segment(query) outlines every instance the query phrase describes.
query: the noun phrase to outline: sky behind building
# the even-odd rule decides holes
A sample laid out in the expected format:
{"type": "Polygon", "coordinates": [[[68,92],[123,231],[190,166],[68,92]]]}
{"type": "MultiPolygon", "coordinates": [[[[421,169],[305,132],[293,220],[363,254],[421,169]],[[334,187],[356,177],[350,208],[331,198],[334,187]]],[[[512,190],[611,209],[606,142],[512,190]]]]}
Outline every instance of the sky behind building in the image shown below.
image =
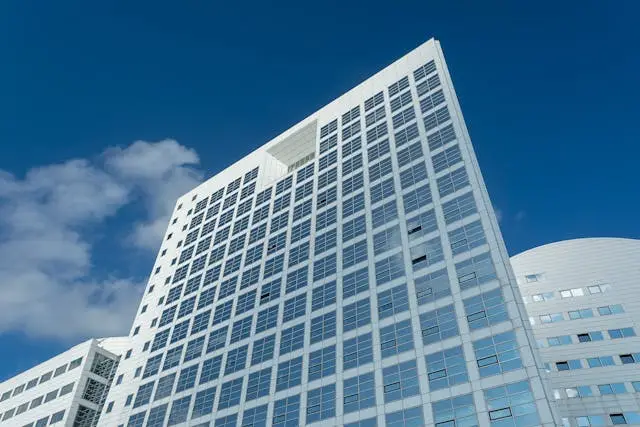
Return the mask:
{"type": "Polygon", "coordinates": [[[25,369],[91,335],[125,333],[155,253],[175,197],[259,146],[434,35],[442,43],[489,192],[499,213],[507,246],[512,254],[548,242],[584,236],[638,237],[637,212],[640,202],[633,172],[639,149],[633,124],[639,117],[636,45],[639,37],[633,20],[640,8],[632,2],[563,4],[431,4],[423,2],[326,4],[310,9],[297,2],[272,8],[261,4],[215,5],[117,1],[92,4],[71,1],[63,5],[4,2],[0,7],[0,52],[4,64],[0,72],[0,273],[11,280],[1,281],[0,322],[0,380],[25,369]]]}

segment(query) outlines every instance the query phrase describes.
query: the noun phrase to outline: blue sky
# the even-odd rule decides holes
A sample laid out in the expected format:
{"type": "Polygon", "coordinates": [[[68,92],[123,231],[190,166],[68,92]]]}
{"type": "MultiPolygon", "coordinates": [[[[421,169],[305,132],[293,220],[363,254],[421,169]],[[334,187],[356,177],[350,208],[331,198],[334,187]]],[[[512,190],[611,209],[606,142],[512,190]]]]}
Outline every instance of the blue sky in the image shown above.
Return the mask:
{"type": "Polygon", "coordinates": [[[634,170],[640,151],[635,124],[640,116],[636,18],[640,10],[636,2],[440,2],[344,2],[267,4],[150,1],[56,2],[0,2],[0,255],[0,274],[0,380],[36,364],[85,337],[101,333],[127,332],[128,320],[112,323],[113,315],[128,314],[151,267],[158,238],[174,198],[202,178],[211,176],[434,35],[441,41],[492,200],[501,215],[501,225],[511,254],[555,240],[589,236],[639,237],[637,215],[640,205],[634,170]],[[89,311],[90,322],[77,321],[89,311]]]}

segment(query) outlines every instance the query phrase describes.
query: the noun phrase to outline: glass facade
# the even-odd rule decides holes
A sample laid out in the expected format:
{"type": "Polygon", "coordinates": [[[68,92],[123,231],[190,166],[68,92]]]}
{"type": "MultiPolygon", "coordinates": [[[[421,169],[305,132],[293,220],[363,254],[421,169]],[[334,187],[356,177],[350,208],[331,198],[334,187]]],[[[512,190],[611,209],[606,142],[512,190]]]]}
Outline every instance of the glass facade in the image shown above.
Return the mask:
{"type": "Polygon", "coordinates": [[[170,250],[157,261],[142,303],[158,307],[137,315],[134,326],[139,328],[130,358],[118,367],[126,382],[112,388],[108,400],[115,402],[113,412],[101,416],[101,425],[295,426],[304,425],[448,425],[454,419],[472,426],[477,418],[488,425],[490,417],[507,417],[507,411],[495,412],[496,399],[511,396],[508,374],[525,381],[519,389],[531,394],[526,419],[554,426],[517,300],[521,299],[509,270],[505,250],[457,104],[439,45],[433,39],[270,144],[237,164],[181,198],[176,206],[177,225],[169,227],[161,248],[170,250]],[[492,376],[491,387],[471,397],[470,382],[492,376]],[[136,366],[144,366],[143,379],[132,376],[136,366]],[[123,406],[132,393],[133,406],[123,406]]]}

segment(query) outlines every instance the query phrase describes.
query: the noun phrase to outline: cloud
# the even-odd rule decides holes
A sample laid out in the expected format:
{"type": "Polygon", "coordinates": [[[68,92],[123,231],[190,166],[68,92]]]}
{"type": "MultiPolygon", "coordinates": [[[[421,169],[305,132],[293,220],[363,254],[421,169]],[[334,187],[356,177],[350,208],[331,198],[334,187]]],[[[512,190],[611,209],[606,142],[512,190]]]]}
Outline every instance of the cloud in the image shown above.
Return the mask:
{"type": "Polygon", "coordinates": [[[501,209],[495,208],[494,210],[496,218],[499,224],[500,223],[501,223],[503,219],[503,213],[501,209]]]}
{"type": "Polygon", "coordinates": [[[134,278],[109,277],[96,279],[92,262],[93,246],[92,233],[110,218],[116,216],[124,206],[140,202],[145,209],[144,217],[132,225],[130,245],[155,251],[158,247],[176,198],[197,184],[203,175],[196,169],[200,160],[195,152],[171,140],[153,143],[138,141],[125,148],[109,148],[94,160],[75,159],[59,164],[30,169],[22,179],[0,169],[0,291],[0,332],[19,331],[31,336],[61,339],[74,339],[91,336],[106,336],[126,333],[139,301],[144,284],[134,278]]]}
{"type": "Polygon", "coordinates": [[[520,222],[526,218],[526,212],[521,210],[517,212],[514,218],[516,222],[520,222]]]}

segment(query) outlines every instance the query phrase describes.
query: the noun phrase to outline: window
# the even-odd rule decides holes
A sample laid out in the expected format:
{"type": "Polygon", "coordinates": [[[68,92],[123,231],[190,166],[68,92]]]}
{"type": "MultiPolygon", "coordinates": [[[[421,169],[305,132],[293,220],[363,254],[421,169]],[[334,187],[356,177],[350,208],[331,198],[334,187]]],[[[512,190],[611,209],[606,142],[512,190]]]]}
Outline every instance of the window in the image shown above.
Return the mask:
{"type": "Polygon", "coordinates": [[[559,371],[565,371],[570,370],[581,369],[582,367],[580,360],[568,360],[566,361],[556,362],[556,369],[559,371]]]}
{"type": "Polygon", "coordinates": [[[455,336],[459,335],[459,332],[456,320],[456,315],[453,304],[425,313],[419,315],[420,323],[424,345],[430,344],[439,341],[455,336]]]}
{"type": "Polygon", "coordinates": [[[343,248],[343,267],[345,269],[364,261],[367,259],[367,240],[362,240],[351,245],[347,246],[343,248]]]}
{"type": "Polygon", "coordinates": [[[277,325],[279,309],[279,305],[275,305],[270,307],[259,312],[256,324],[256,334],[274,327],[277,325]]]}
{"type": "Polygon", "coordinates": [[[457,384],[465,383],[469,381],[464,354],[462,346],[457,346],[430,354],[424,357],[427,367],[429,386],[430,390],[437,390],[451,387],[457,384]]]}
{"type": "Polygon", "coordinates": [[[521,361],[515,334],[512,330],[504,333],[499,334],[482,339],[474,341],[473,344],[477,365],[479,369],[481,378],[522,368],[521,361]]]}
{"type": "Polygon", "coordinates": [[[345,379],[343,385],[343,403],[344,413],[348,413],[372,407],[376,405],[374,372],[370,372],[354,377],[345,379]]]}
{"type": "Polygon", "coordinates": [[[410,187],[427,179],[427,173],[425,165],[422,161],[412,166],[405,170],[400,173],[401,186],[403,189],[407,189],[410,187]]]}
{"type": "Polygon", "coordinates": [[[309,357],[308,378],[309,382],[335,373],[336,369],[336,346],[332,345],[310,353],[309,357]]]}
{"type": "Polygon", "coordinates": [[[317,281],[336,273],[337,266],[336,265],[336,254],[334,253],[325,257],[314,262],[313,271],[314,273],[313,280],[317,281]]]}
{"type": "Polygon", "coordinates": [[[190,341],[187,345],[185,353],[183,363],[200,357],[204,346],[205,337],[202,336],[190,341]]]}
{"type": "Polygon", "coordinates": [[[56,412],[52,415],[50,421],[49,420],[49,425],[51,425],[59,422],[63,420],[65,411],[64,410],[56,412]]]}
{"type": "Polygon", "coordinates": [[[167,351],[163,367],[163,371],[164,371],[179,365],[183,348],[183,344],[176,347],[167,351]]]}
{"type": "Polygon", "coordinates": [[[225,347],[228,328],[228,325],[223,327],[215,330],[210,333],[207,348],[207,353],[210,353],[214,351],[225,347]]]}
{"type": "Polygon", "coordinates": [[[590,318],[593,317],[593,311],[589,308],[587,309],[582,309],[568,312],[569,318],[571,320],[590,318]]]}
{"type": "Polygon", "coordinates": [[[385,403],[406,398],[420,393],[419,383],[415,359],[398,364],[383,369],[383,385],[384,399],[385,403]]]}
{"type": "Polygon", "coordinates": [[[301,355],[300,357],[282,362],[278,364],[278,368],[276,386],[276,392],[290,388],[301,384],[302,372],[303,358],[301,355]]]}
{"type": "Polygon", "coordinates": [[[275,401],[272,422],[272,427],[280,427],[299,426],[300,395],[294,395],[296,396],[291,396],[275,401]]]}
{"type": "Polygon", "coordinates": [[[251,365],[259,364],[272,359],[274,354],[275,342],[275,334],[254,341],[252,354],[251,365]]]}
{"type": "Polygon", "coordinates": [[[475,330],[500,323],[509,320],[508,314],[506,310],[506,305],[501,288],[494,290],[480,294],[480,295],[463,300],[468,323],[471,330],[475,330]]]}
{"type": "Polygon", "coordinates": [[[307,297],[306,293],[291,298],[285,302],[284,307],[283,322],[287,322],[301,316],[305,315],[306,309],[306,301],[307,297]]]}
{"type": "Polygon", "coordinates": [[[320,286],[313,289],[312,294],[312,311],[314,311],[335,303],[336,301],[336,281],[332,281],[320,286]]]}
{"type": "Polygon", "coordinates": [[[282,272],[284,264],[284,254],[281,254],[267,260],[264,268],[263,279],[266,279],[281,272],[282,272]]]}
{"type": "Polygon", "coordinates": [[[273,368],[269,367],[259,371],[251,373],[248,379],[246,401],[254,400],[260,397],[269,395],[272,370],[273,368]]]}
{"type": "Polygon", "coordinates": [[[190,389],[190,388],[194,387],[196,378],[198,371],[198,364],[190,367],[183,369],[180,374],[176,387],[176,393],[186,390],[190,389]]]}
{"type": "Polygon", "coordinates": [[[336,334],[336,312],[334,311],[329,313],[324,314],[312,319],[311,321],[310,344],[313,344],[335,336],[336,334]]]}
{"type": "Polygon", "coordinates": [[[407,221],[407,229],[410,241],[413,241],[433,232],[438,230],[436,218],[434,210],[430,210],[413,217],[407,221]]]}
{"type": "Polygon", "coordinates": [[[499,427],[502,426],[531,426],[540,424],[539,418],[536,409],[535,400],[528,381],[526,380],[484,390],[485,399],[489,408],[489,417],[491,426],[499,427]]]}
{"type": "Polygon", "coordinates": [[[235,321],[233,324],[231,335],[230,344],[237,342],[249,337],[252,328],[253,316],[251,316],[235,321]]]}
{"type": "Polygon", "coordinates": [[[200,391],[196,394],[195,398],[194,405],[191,416],[192,420],[212,413],[216,390],[216,387],[210,387],[210,388],[200,391]]]}
{"type": "MultiPolygon", "coordinates": [[[[358,153],[358,154],[354,156],[343,161],[342,166],[342,171],[343,177],[353,172],[358,170],[363,167],[363,161],[362,154],[358,153]]],[[[345,150],[343,147],[343,157],[346,157],[345,150]]]]}
{"type": "Polygon", "coordinates": [[[308,285],[308,267],[306,266],[288,274],[287,277],[286,294],[302,288],[308,285]]]}
{"type": "Polygon", "coordinates": [[[289,254],[289,268],[303,262],[307,261],[309,258],[309,246],[310,248],[309,242],[305,242],[300,245],[290,249],[289,254]]]}
{"type": "Polygon", "coordinates": [[[497,278],[494,266],[489,252],[486,252],[455,264],[457,275],[461,290],[465,290],[491,281],[497,278]]]}
{"type": "Polygon", "coordinates": [[[343,290],[343,299],[356,295],[369,289],[369,282],[368,269],[369,268],[365,267],[343,276],[343,282],[342,286],[343,290]]]}
{"type": "Polygon", "coordinates": [[[625,327],[627,328],[612,329],[608,330],[608,333],[611,339],[629,338],[630,337],[636,336],[634,329],[631,327],[625,327]]]}
{"type": "Polygon", "coordinates": [[[486,243],[485,233],[479,220],[463,226],[448,233],[452,251],[454,256],[471,250],[486,243]]]}
{"type": "Polygon", "coordinates": [[[311,228],[310,225],[310,219],[303,222],[294,226],[293,226],[290,239],[292,244],[309,236],[311,228]]]}
{"type": "Polygon", "coordinates": [[[242,419],[243,420],[242,425],[244,427],[266,427],[267,423],[268,404],[248,409],[244,411],[242,419]]]}
{"type": "Polygon", "coordinates": [[[410,408],[386,414],[385,417],[385,422],[387,427],[409,427],[421,425],[425,425],[421,405],[416,407],[410,408]]]}
{"type": "Polygon", "coordinates": [[[550,314],[544,314],[539,316],[541,323],[553,323],[565,320],[562,313],[552,313],[550,314]]]}
{"type": "Polygon", "coordinates": [[[153,381],[139,386],[133,406],[133,409],[149,403],[154,385],[153,381]]]}
{"type": "Polygon", "coordinates": [[[372,333],[367,333],[344,341],[343,348],[343,369],[345,370],[364,365],[373,362],[372,333]]]}
{"type": "Polygon", "coordinates": [[[220,390],[220,396],[218,404],[218,410],[225,409],[239,404],[242,390],[243,381],[244,377],[241,377],[236,379],[223,383],[220,390]]]}
{"type": "Polygon", "coordinates": [[[374,254],[378,255],[384,252],[395,248],[401,245],[400,229],[398,225],[392,227],[385,230],[381,231],[374,235],[373,240],[374,254]]]}
{"type": "Polygon", "coordinates": [[[201,375],[200,378],[199,383],[202,384],[218,379],[220,372],[222,360],[222,355],[205,360],[203,363],[201,375]]]}
{"type": "Polygon", "coordinates": [[[437,185],[439,189],[439,193],[442,198],[457,191],[469,185],[468,177],[466,171],[464,167],[462,167],[446,174],[441,177],[437,179],[437,185]]]}
{"type": "Polygon", "coordinates": [[[337,199],[337,187],[333,187],[329,189],[321,192],[317,195],[316,208],[321,209],[336,201],[337,199]]]}
{"type": "Polygon", "coordinates": [[[601,395],[619,394],[623,394],[627,392],[624,383],[611,383],[609,384],[604,384],[598,385],[598,389],[601,395]]]}
{"type": "Polygon", "coordinates": [[[610,417],[612,424],[616,425],[621,424],[627,424],[627,421],[624,414],[620,413],[616,413],[614,414],[610,414],[610,417]]]}
{"type": "Polygon", "coordinates": [[[406,215],[417,210],[418,210],[431,203],[432,201],[431,191],[429,186],[430,185],[426,184],[404,193],[403,202],[406,215]]]}
{"type": "Polygon", "coordinates": [[[375,263],[376,283],[378,286],[385,283],[404,276],[404,262],[402,252],[389,256],[375,263]]]}
{"type": "Polygon", "coordinates": [[[335,384],[331,384],[311,390],[307,394],[307,411],[306,420],[307,424],[334,417],[336,413],[336,395],[335,384]]]}
{"type": "Polygon", "coordinates": [[[371,204],[374,204],[394,195],[395,194],[395,190],[393,181],[393,177],[389,177],[389,178],[379,183],[372,185],[370,188],[371,204]]]}
{"type": "Polygon", "coordinates": [[[343,205],[342,212],[343,218],[346,218],[354,214],[358,213],[364,209],[364,193],[360,193],[352,197],[343,201],[343,205]]]}
{"type": "Polygon", "coordinates": [[[318,255],[326,251],[336,247],[337,241],[337,229],[333,229],[323,234],[316,236],[315,243],[315,255],[318,255]]]}
{"type": "MultiPolygon", "coordinates": [[[[627,364],[640,363],[640,353],[634,353],[632,354],[625,354],[619,355],[620,361],[621,359],[622,364],[627,364]]],[[[611,365],[608,363],[604,364],[606,363],[602,362],[601,366],[607,366],[611,365]]],[[[601,361],[607,356],[603,357],[600,357],[601,361]]],[[[591,365],[590,365],[592,367],[596,367],[591,365]]],[[[590,360],[592,359],[588,359],[588,361],[590,360]]]]}
{"type": "Polygon", "coordinates": [[[171,342],[172,344],[185,338],[186,338],[189,328],[190,320],[186,320],[174,326],[173,332],[171,338],[171,342]]]}
{"type": "Polygon", "coordinates": [[[451,291],[450,287],[448,274],[446,268],[444,268],[414,279],[416,291],[416,295],[419,305],[434,301],[447,296],[451,295],[451,291]]]}
{"type": "Polygon", "coordinates": [[[606,306],[600,307],[598,307],[598,311],[601,316],[616,314],[624,313],[624,310],[622,306],[623,305],[617,304],[613,305],[606,306]]]}
{"type": "MultiPolygon", "coordinates": [[[[272,218],[270,229],[270,233],[273,233],[279,230],[288,226],[289,220],[289,212],[284,213],[279,215],[272,218]]],[[[272,244],[273,238],[270,241],[268,248],[268,253],[276,252],[277,249],[274,249],[272,244]]],[[[284,233],[279,236],[276,236],[282,239],[280,236],[286,236],[286,233],[284,233]]],[[[279,245],[282,246],[284,245],[279,245]]]]}
{"type": "Polygon", "coordinates": [[[227,354],[224,376],[228,375],[232,373],[237,372],[245,368],[248,350],[248,345],[244,345],[244,346],[230,350],[227,354]]]}
{"type": "Polygon", "coordinates": [[[369,298],[366,298],[343,307],[343,333],[371,323],[370,308],[370,302],[369,298]]]}
{"type": "Polygon", "coordinates": [[[431,266],[443,260],[444,258],[440,238],[439,236],[425,242],[415,245],[410,248],[411,259],[413,268],[414,271],[431,266]]]}
{"type": "Polygon", "coordinates": [[[414,346],[413,337],[413,333],[410,320],[406,320],[381,328],[380,331],[381,354],[383,358],[399,354],[406,351],[413,350],[414,346]]]}
{"type": "Polygon", "coordinates": [[[176,373],[172,373],[160,378],[157,385],[154,397],[154,401],[162,399],[171,395],[174,384],[175,383],[176,373]]]}
{"type": "Polygon", "coordinates": [[[260,305],[265,304],[276,299],[280,298],[280,289],[282,286],[282,279],[277,279],[265,284],[264,284],[260,290],[260,305]]]}
{"type": "Polygon", "coordinates": [[[305,324],[302,323],[297,325],[293,326],[282,331],[281,335],[280,346],[280,356],[303,347],[304,345],[305,328],[305,324]]]}
{"type": "Polygon", "coordinates": [[[432,403],[432,408],[435,424],[437,427],[462,426],[467,425],[471,426],[475,425],[479,425],[477,420],[475,407],[472,394],[468,394],[438,401],[432,403]]]}
{"type": "MultiPolygon", "coordinates": [[[[572,344],[572,341],[571,336],[567,335],[563,335],[565,336],[561,336],[551,337],[547,338],[547,343],[548,341],[549,346],[556,346],[572,344]]],[[[580,342],[585,342],[579,336],[583,334],[579,334],[578,337],[580,342]]],[[[586,334],[584,334],[588,337],[590,335],[586,334]]],[[[589,340],[590,342],[590,337],[589,340]]]]}
{"type": "Polygon", "coordinates": [[[370,182],[375,181],[391,173],[392,171],[391,157],[387,157],[374,164],[369,167],[369,178],[370,182]]]}

